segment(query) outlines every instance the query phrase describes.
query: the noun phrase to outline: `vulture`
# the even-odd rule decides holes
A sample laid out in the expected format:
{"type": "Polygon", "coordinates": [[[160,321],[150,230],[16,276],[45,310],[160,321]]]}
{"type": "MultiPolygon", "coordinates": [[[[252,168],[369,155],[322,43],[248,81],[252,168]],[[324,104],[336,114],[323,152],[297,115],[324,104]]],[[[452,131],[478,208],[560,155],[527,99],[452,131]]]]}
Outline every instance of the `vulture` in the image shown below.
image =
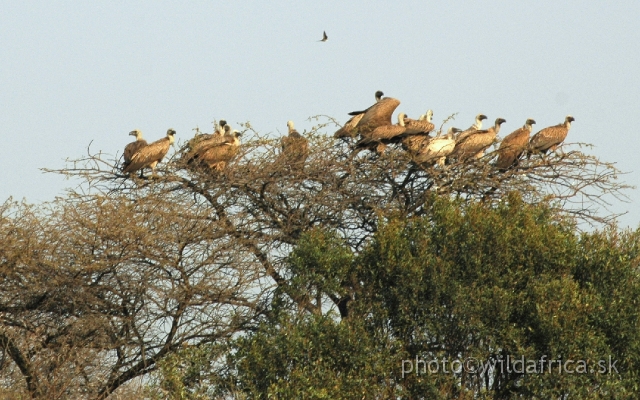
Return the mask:
{"type": "Polygon", "coordinates": [[[225,133],[223,137],[218,136],[208,140],[206,144],[201,147],[195,155],[198,160],[205,163],[212,169],[219,171],[223,170],[228,162],[234,159],[239,150],[241,133],[237,130],[231,131],[231,127],[228,125],[224,126],[225,133]]]}
{"type": "Polygon", "coordinates": [[[495,125],[489,129],[472,131],[466,136],[461,139],[459,137],[456,141],[456,145],[453,152],[451,153],[451,157],[456,158],[461,161],[471,158],[481,158],[484,154],[485,150],[494,143],[502,123],[507,122],[502,118],[497,118],[495,121],[495,125]]]}
{"type": "Polygon", "coordinates": [[[463,139],[467,136],[472,132],[483,129],[482,128],[482,121],[488,118],[487,117],[487,116],[483,114],[478,114],[475,119],[475,123],[472,125],[467,129],[458,134],[455,141],[459,141],[463,139]]]}
{"type": "Polygon", "coordinates": [[[392,115],[400,103],[400,101],[394,98],[385,97],[364,111],[363,116],[357,124],[355,129],[361,136],[365,137],[379,127],[392,125],[391,120],[392,115]]]}
{"type": "Polygon", "coordinates": [[[533,153],[541,152],[542,154],[546,154],[548,150],[555,151],[558,145],[562,143],[565,139],[571,126],[571,122],[576,120],[569,114],[565,119],[564,123],[542,129],[531,138],[529,145],[529,149],[528,158],[533,153]]]}
{"type": "Polygon", "coordinates": [[[283,137],[281,141],[281,156],[288,165],[302,168],[309,154],[308,144],[308,140],[296,130],[292,121],[287,121],[288,131],[288,136],[283,137]]]}
{"type": "Polygon", "coordinates": [[[136,141],[130,143],[125,146],[124,153],[124,162],[122,166],[123,170],[127,168],[131,163],[133,157],[139,150],[148,145],[148,143],[143,138],[141,130],[136,129],[128,134],[135,137],[136,141]]]}
{"type": "Polygon", "coordinates": [[[222,136],[224,135],[224,128],[227,124],[226,120],[220,120],[219,123],[216,124],[214,133],[212,134],[222,136]]]}
{"type": "Polygon", "coordinates": [[[161,162],[165,155],[167,154],[170,147],[174,142],[174,136],[176,131],[168,128],[166,137],[158,140],[138,150],[132,157],[130,162],[123,170],[124,173],[132,173],[140,170],[142,175],[142,170],[148,167],[152,169],[152,175],[155,174],[155,168],[158,163],[161,162]]]}
{"type": "Polygon", "coordinates": [[[416,132],[417,134],[407,136],[402,139],[402,147],[410,153],[415,154],[427,144],[430,140],[429,133],[435,128],[432,122],[433,110],[428,110],[426,114],[424,114],[416,121],[406,118],[405,119],[405,125],[407,128],[407,133],[410,133],[412,127],[414,132],[417,130],[416,127],[421,126],[421,132],[416,132]]]}
{"type": "Polygon", "coordinates": [[[462,131],[458,128],[450,127],[447,133],[444,137],[438,136],[430,140],[425,147],[424,147],[414,156],[414,161],[420,164],[427,164],[431,165],[435,163],[441,166],[444,166],[445,160],[448,155],[452,153],[456,146],[456,142],[454,137],[455,133],[462,131]]]}
{"type": "Polygon", "coordinates": [[[524,126],[507,135],[502,141],[498,150],[498,158],[495,165],[500,171],[505,171],[513,166],[517,165],[518,162],[523,153],[527,148],[532,129],[532,125],[536,123],[536,121],[532,119],[527,119],[524,126]]]}
{"type": "Polygon", "coordinates": [[[434,130],[434,125],[432,122],[433,112],[432,110],[428,110],[424,118],[421,116],[419,120],[414,120],[409,118],[405,118],[404,122],[406,129],[406,133],[411,134],[427,134],[434,130]]]}
{"type": "Polygon", "coordinates": [[[356,149],[368,148],[372,149],[372,145],[376,145],[375,149],[379,154],[383,152],[386,147],[386,143],[390,143],[402,135],[406,133],[406,129],[404,125],[405,114],[401,112],[398,116],[398,124],[394,125],[388,124],[379,126],[372,131],[362,135],[363,137],[356,145],[356,149]]]}
{"type": "MultiPolygon", "coordinates": [[[[349,113],[349,115],[352,115],[352,118],[347,121],[344,126],[334,133],[334,138],[341,138],[352,137],[356,136],[357,132],[355,128],[362,118],[366,110],[362,111],[358,111],[349,113]]],[[[382,91],[376,91],[375,94],[376,103],[379,102],[384,94],[382,91]]]]}

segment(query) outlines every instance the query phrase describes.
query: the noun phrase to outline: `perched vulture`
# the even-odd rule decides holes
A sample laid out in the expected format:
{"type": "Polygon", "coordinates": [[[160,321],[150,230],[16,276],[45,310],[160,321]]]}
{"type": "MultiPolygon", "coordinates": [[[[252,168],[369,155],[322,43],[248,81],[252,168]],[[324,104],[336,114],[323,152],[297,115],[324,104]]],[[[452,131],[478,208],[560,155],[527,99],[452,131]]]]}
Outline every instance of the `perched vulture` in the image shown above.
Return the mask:
{"type": "Polygon", "coordinates": [[[283,137],[281,141],[281,155],[286,163],[291,166],[294,166],[299,168],[303,167],[309,153],[308,144],[308,140],[303,136],[294,128],[294,124],[291,120],[287,122],[288,130],[288,136],[283,137]]]}
{"type": "MultiPolygon", "coordinates": [[[[352,118],[347,121],[344,126],[334,133],[334,137],[337,138],[355,137],[357,134],[357,130],[355,129],[357,125],[364,115],[364,113],[369,109],[362,111],[358,111],[349,113],[349,115],[352,115],[352,118]]],[[[376,103],[379,102],[384,94],[382,91],[376,91],[375,94],[376,103]]]]}
{"type": "Polygon", "coordinates": [[[417,153],[425,146],[426,146],[430,139],[429,134],[434,128],[432,121],[433,114],[433,110],[428,110],[426,114],[421,115],[418,121],[415,121],[405,117],[405,125],[407,128],[407,133],[412,132],[416,134],[406,136],[402,138],[402,147],[407,151],[413,154],[417,153]],[[420,130],[420,132],[416,132],[416,130],[420,130]],[[416,127],[422,127],[417,129],[416,127]]]}
{"type": "Polygon", "coordinates": [[[405,118],[404,122],[406,129],[406,134],[427,134],[434,130],[434,125],[432,122],[433,112],[432,110],[428,110],[424,119],[414,120],[409,118],[405,118]]]}
{"type": "Polygon", "coordinates": [[[174,136],[176,131],[168,128],[166,137],[158,140],[140,149],[132,156],[131,161],[123,170],[124,173],[132,173],[140,170],[142,176],[142,170],[148,167],[152,169],[152,174],[155,174],[155,168],[158,163],[161,162],[165,155],[167,154],[170,147],[174,142],[174,136]]]}
{"type": "Polygon", "coordinates": [[[124,162],[122,166],[123,170],[127,168],[131,163],[133,157],[139,150],[148,145],[148,143],[143,138],[141,130],[136,129],[128,134],[135,137],[136,141],[130,143],[125,146],[124,153],[124,162]]]}
{"type": "Polygon", "coordinates": [[[208,144],[202,147],[196,155],[196,157],[199,161],[203,162],[209,166],[209,168],[219,171],[223,170],[228,162],[234,159],[239,150],[241,133],[235,129],[232,133],[229,125],[225,125],[225,135],[221,137],[216,137],[210,140],[208,144]]]}
{"type": "Polygon", "coordinates": [[[373,150],[375,144],[375,151],[382,153],[386,147],[386,143],[392,142],[406,132],[406,129],[404,125],[405,114],[401,112],[398,116],[398,124],[394,125],[389,124],[379,126],[372,131],[362,135],[362,139],[356,144],[356,149],[368,148],[373,150]]]}
{"type": "Polygon", "coordinates": [[[527,119],[524,126],[506,136],[502,141],[498,150],[498,158],[495,165],[499,170],[504,171],[516,165],[523,153],[527,148],[532,129],[532,125],[536,123],[534,119],[527,119]]]}
{"type": "Polygon", "coordinates": [[[482,121],[488,118],[487,117],[487,116],[483,114],[478,114],[475,119],[475,123],[468,128],[457,135],[456,140],[457,142],[463,139],[467,136],[472,132],[483,129],[482,128],[482,121]]]}
{"type": "Polygon", "coordinates": [[[501,118],[496,118],[494,127],[484,130],[477,130],[472,132],[465,137],[456,141],[456,145],[453,152],[451,153],[451,157],[463,161],[473,157],[474,158],[481,158],[484,154],[485,150],[494,143],[502,123],[507,121],[501,118]]]}
{"type": "Polygon", "coordinates": [[[427,145],[432,138],[427,135],[417,134],[415,135],[410,135],[403,137],[401,141],[403,149],[407,151],[412,154],[416,154],[427,145]]]}
{"type": "Polygon", "coordinates": [[[455,133],[460,132],[461,130],[450,126],[446,135],[442,137],[438,136],[430,140],[427,145],[418,152],[414,157],[414,161],[420,164],[426,164],[431,165],[435,163],[443,167],[444,165],[446,157],[452,153],[455,148],[456,144],[454,137],[455,133]]]}
{"type": "Polygon", "coordinates": [[[215,130],[213,134],[216,135],[223,136],[225,132],[224,129],[227,124],[226,120],[220,120],[219,123],[216,124],[215,130]]]}
{"type": "Polygon", "coordinates": [[[571,122],[576,120],[569,114],[565,119],[564,123],[542,129],[531,138],[528,156],[532,153],[540,152],[544,154],[549,150],[554,151],[565,139],[571,126],[571,122]]]}
{"type": "Polygon", "coordinates": [[[383,126],[392,125],[391,118],[393,113],[400,103],[400,101],[393,98],[385,97],[367,109],[356,126],[356,132],[365,137],[379,127],[383,126]]]}

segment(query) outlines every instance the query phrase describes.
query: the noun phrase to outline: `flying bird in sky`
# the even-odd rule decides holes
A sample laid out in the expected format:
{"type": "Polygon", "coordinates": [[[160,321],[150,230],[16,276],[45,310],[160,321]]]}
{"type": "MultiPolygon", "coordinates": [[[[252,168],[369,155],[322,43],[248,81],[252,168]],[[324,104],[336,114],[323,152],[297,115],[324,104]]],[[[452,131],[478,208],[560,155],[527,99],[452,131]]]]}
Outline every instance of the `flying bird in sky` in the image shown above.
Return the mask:
{"type": "Polygon", "coordinates": [[[327,37],[326,31],[323,31],[323,36],[322,40],[318,40],[321,42],[324,42],[328,40],[328,35],[327,37]]]}

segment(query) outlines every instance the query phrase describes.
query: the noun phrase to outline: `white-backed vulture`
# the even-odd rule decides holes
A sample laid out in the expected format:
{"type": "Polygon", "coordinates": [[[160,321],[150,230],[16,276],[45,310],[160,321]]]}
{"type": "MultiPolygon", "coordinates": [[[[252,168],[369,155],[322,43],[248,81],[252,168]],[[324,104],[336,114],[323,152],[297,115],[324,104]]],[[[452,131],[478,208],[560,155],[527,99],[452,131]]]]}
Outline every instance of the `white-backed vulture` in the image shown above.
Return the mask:
{"type": "Polygon", "coordinates": [[[133,157],[139,150],[148,145],[147,141],[143,139],[142,132],[137,129],[130,132],[128,135],[135,136],[136,140],[126,145],[124,151],[124,161],[122,167],[123,170],[127,168],[131,162],[133,157]]]}
{"type": "Polygon", "coordinates": [[[221,120],[216,124],[214,133],[212,134],[221,136],[225,134],[224,128],[227,124],[226,120],[221,120]]]}
{"type": "Polygon", "coordinates": [[[532,129],[532,125],[536,123],[536,121],[532,119],[527,119],[524,126],[507,135],[502,141],[498,150],[498,158],[495,165],[499,170],[504,171],[516,165],[523,153],[527,148],[532,129]]]}
{"type": "Polygon", "coordinates": [[[158,140],[142,148],[132,156],[130,164],[126,168],[122,169],[124,173],[132,173],[148,167],[152,169],[152,175],[155,174],[155,168],[158,163],[161,162],[164,157],[168,152],[170,146],[174,143],[176,131],[168,128],[166,137],[158,140]]]}
{"type": "Polygon", "coordinates": [[[302,168],[309,154],[308,140],[296,130],[292,121],[287,121],[288,131],[288,136],[283,137],[281,141],[281,155],[285,163],[293,167],[302,168]]]}
{"type": "Polygon", "coordinates": [[[476,117],[474,124],[473,124],[467,129],[461,132],[456,136],[456,140],[457,142],[463,139],[467,136],[472,132],[483,129],[482,128],[482,121],[487,119],[487,116],[483,114],[478,114],[476,117]]]}
{"type": "Polygon", "coordinates": [[[404,122],[406,129],[406,134],[427,134],[434,130],[434,125],[432,122],[433,112],[432,110],[428,110],[424,119],[413,120],[409,118],[405,118],[404,122]]]}
{"type": "Polygon", "coordinates": [[[532,137],[529,146],[529,156],[533,153],[540,152],[545,155],[548,150],[554,151],[565,139],[571,126],[571,122],[576,120],[569,114],[565,119],[564,123],[542,129],[532,137]]]}
{"type": "Polygon", "coordinates": [[[452,153],[456,146],[456,142],[454,137],[455,133],[462,131],[458,128],[450,127],[446,135],[444,136],[438,136],[430,140],[427,145],[423,148],[415,155],[414,159],[415,163],[431,165],[436,163],[441,166],[444,166],[446,157],[452,153]]]}
{"type": "Polygon", "coordinates": [[[456,145],[450,157],[463,161],[473,157],[474,158],[481,158],[484,154],[485,150],[494,143],[502,123],[507,122],[502,118],[497,118],[493,127],[485,130],[475,130],[465,137],[456,141],[456,145]]]}
{"type": "MultiPolygon", "coordinates": [[[[358,111],[349,113],[349,115],[352,115],[352,118],[347,121],[341,128],[334,133],[334,137],[337,138],[356,137],[357,133],[356,127],[368,109],[363,111],[358,111]]],[[[384,94],[382,91],[375,91],[375,97],[376,103],[379,102],[384,94]]]]}
{"type": "Polygon", "coordinates": [[[210,168],[219,171],[223,170],[228,162],[232,161],[238,153],[241,142],[240,141],[241,133],[235,129],[232,133],[230,126],[226,124],[225,129],[225,134],[223,137],[216,140],[212,140],[207,147],[204,147],[196,154],[198,161],[204,162],[210,168]]]}

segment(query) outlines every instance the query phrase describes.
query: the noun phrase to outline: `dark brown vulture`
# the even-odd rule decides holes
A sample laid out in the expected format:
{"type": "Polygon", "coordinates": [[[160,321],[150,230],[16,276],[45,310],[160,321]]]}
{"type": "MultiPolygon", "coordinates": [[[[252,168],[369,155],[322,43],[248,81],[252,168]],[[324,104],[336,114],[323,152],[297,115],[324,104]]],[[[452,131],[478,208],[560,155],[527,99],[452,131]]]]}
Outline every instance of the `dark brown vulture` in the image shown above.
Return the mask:
{"type": "Polygon", "coordinates": [[[125,173],[132,173],[140,170],[142,176],[142,170],[148,167],[152,169],[152,175],[154,175],[156,166],[165,156],[167,154],[170,147],[174,142],[174,136],[176,131],[168,128],[166,137],[158,140],[142,148],[132,156],[131,161],[123,171],[125,173]]]}
{"type": "Polygon", "coordinates": [[[502,141],[498,150],[498,158],[495,165],[499,170],[504,171],[516,165],[523,153],[527,148],[532,129],[532,125],[536,123],[536,121],[532,119],[527,119],[524,126],[506,136],[502,141]]]}
{"type": "Polygon", "coordinates": [[[494,143],[502,123],[507,121],[501,118],[496,118],[494,126],[488,129],[474,131],[465,137],[456,141],[456,145],[450,157],[463,161],[473,158],[477,159],[482,157],[486,149],[494,143]]]}
{"type": "Polygon", "coordinates": [[[122,167],[123,170],[127,168],[131,162],[133,157],[139,150],[148,145],[148,143],[143,138],[141,130],[136,129],[128,134],[136,137],[136,141],[130,143],[125,146],[124,153],[124,161],[122,167]]]}
{"type": "MultiPolygon", "coordinates": [[[[353,117],[347,121],[344,126],[334,133],[334,137],[337,138],[356,137],[357,133],[356,127],[368,109],[367,110],[348,113],[353,117]]],[[[375,91],[375,97],[376,103],[379,102],[384,94],[382,91],[375,91]]]]}
{"type": "Polygon", "coordinates": [[[554,151],[565,139],[571,126],[571,122],[576,120],[569,114],[565,119],[564,123],[542,129],[531,138],[528,156],[529,156],[533,153],[539,153],[546,154],[548,150],[554,151]]]}
{"type": "Polygon", "coordinates": [[[391,118],[393,113],[400,103],[397,99],[387,97],[380,100],[380,101],[373,105],[365,111],[362,117],[356,126],[356,130],[362,137],[366,137],[369,133],[373,132],[376,128],[383,126],[392,125],[391,118]]]}
{"type": "Polygon", "coordinates": [[[367,148],[371,150],[374,150],[379,154],[383,153],[386,148],[386,144],[396,141],[400,137],[407,131],[404,125],[405,114],[401,112],[398,116],[398,124],[394,125],[388,124],[379,126],[373,130],[362,135],[362,139],[356,144],[356,150],[367,148]]]}
{"type": "Polygon", "coordinates": [[[406,129],[406,133],[411,134],[427,134],[434,130],[434,125],[432,122],[433,112],[432,110],[428,110],[425,116],[417,120],[414,120],[409,118],[405,118],[404,122],[406,129]]]}
{"type": "Polygon", "coordinates": [[[288,130],[288,136],[283,137],[281,141],[281,156],[284,162],[292,167],[301,168],[303,167],[309,153],[308,140],[303,136],[294,128],[294,124],[291,120],[287,122],[288,130]]]}
{"type": "Polygon", "coordinates": [[[217,171],[221,171],[226,167],[227,163],[234,159],[238,152],[241,144],[240,139],[241,133],[235,129],[232,133],[229,125],[225,125],[225,135],[222,137],[215,137],[209,140],[206,146],[202,146],[194,157],[199,161],[203,162],[210,168],[217,171]]]}

